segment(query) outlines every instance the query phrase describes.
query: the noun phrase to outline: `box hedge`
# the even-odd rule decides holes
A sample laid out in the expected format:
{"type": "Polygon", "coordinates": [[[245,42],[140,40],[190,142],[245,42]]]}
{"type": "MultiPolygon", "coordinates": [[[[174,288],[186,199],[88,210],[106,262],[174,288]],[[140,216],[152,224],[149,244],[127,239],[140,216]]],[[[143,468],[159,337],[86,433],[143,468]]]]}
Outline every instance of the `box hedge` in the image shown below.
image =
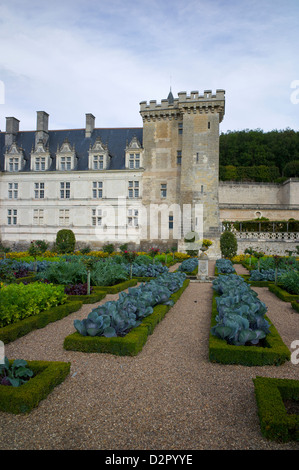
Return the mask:
{"type": "Polygon", "coordinates": [[[280,299],[286,302],[291,302],[299,299],[299,295],[296,295],[290,294],[279,286],[272,283],[269,283],[269,287],[268,285],[269,290],[273,293],[280,299]]]}
{"type": "Polygon", "coordinates": [[[73,301],[77,300],[82,301],[83,304],[90,304],[94,303],[99,302],[104,298],[106,297],[107,293],[100,289],[96,287],[93,287],[92,290],[91,294],[87,295],[68,295],[68,299],[69,301],[73,301]]]}
{"type": "Polygon", "coordinates": [[[134,278],[114,285],[112,286],[97,286],[96,285],[97,289],[110,294],[115,294],[124,290],[130,287],[137,285],[138,280],[134,278]]]}
{"type": "MultiPolygon", "coordinates": [[[[131,330],[128,334],[123,337],[113,337],[109,338],[101,336],[97,336],[93,337],[89,336],[83,336],[76,332],[66,337],[64,341],[64,349],[92,353],[108,353],[123,356],[136,356],[142,349],[147,340],[148,336],[153,333],[156,326],[164,317],[171,307],[167,305],[156,305],[152,314],[145,318],[139,326],[131,330]]],[[[170,297],[176,302],[190,283],[190,279],[187,279],[181,288],[170,297]]]]}
{"type": "Polygon", "coordinates": [[[299,442],[299,414],[288,414],[284,401],[289,400],[299,402],[299,380],[287,379],[280,379],[258,376],[253,380],[254,384],[255,395],[258,409],[258,415],[260,422],[261,432],[263,436],[270,440],[275,441],[285,442],[293,440],[299,442]]]}
{"type": "MultiPolygon", "coordinates": [[[[229,345],[226,341],[215,336],[210,331],[209,340],[209,361],[225,364],[238,364],[248,366],[281,365],[290,359],[290,351],[283,342],[279,334],[269,318],[265,317],[270,324],[270,332],[264,340],[264,347],[252,345],[253,346],[243,346],[229,345]]],[[[217,293],[213,291],[212,312],[211,327],[216,324],[217,307],[216,302],[217,293]]]]}
{"type": "Polygon", "coordinates": [[[70,362],[46,361],[27,361],[28,366],[34,373],[33,377],[26,383],[18,387],[0,385],[0,410],[6,412],[15,414],[28,413],[34,408],[38,406],[39,402],[47,397],[52,390],[58,385],[62,383],[70,372],[70,362]]]}
{"type": "Polygon", "coordinates": [[[68,301],[64,304],[54,307],[20,321],[8,325],[0,329],[0,339],[5,345],[23,336],[36,329],[43,328],[48,324],[55,321],[59,320],[72,313],[78,310],[82,307],[82,301],[76,300],[78,301],[68,301]]]}

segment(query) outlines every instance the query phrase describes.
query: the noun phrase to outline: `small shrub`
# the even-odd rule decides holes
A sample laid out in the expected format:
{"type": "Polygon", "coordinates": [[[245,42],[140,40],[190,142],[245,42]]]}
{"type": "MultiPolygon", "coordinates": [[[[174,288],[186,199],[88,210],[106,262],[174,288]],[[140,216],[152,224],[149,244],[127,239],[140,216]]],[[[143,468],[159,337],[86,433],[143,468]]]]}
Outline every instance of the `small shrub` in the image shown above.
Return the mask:
{"type": "Polygon", "coordinates": [[[222,255],[225,259],[226,258],[230,259],[237,255],[237,241],[236,237],[233,232],[227,230],[221,234],[220,241],[220,247],[222,255]]]}
{"type": "Polygon", "coordinates": [[[68,229],[62,229],[57,232],[56,239],[56,248],[58,253],[69,253],[74,251],[76,241],[75,236],[72,230],[68,229]]]}

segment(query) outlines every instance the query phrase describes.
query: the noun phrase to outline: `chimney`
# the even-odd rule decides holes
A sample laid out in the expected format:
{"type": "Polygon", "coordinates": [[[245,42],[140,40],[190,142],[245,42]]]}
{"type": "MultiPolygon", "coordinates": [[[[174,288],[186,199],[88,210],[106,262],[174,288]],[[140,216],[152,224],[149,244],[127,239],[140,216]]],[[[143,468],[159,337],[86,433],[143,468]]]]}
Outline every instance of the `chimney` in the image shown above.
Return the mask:
{"type": "Polygon", "coordinates": [[[94,129],[95,125],[95,118],[92,114],[88,113],[87,115],[86,113],[86,123],[85,136],[86,138],[90,138],[94,129]]]}
{"type": "Polygon", "coordinates": [[[43,141],[44,145],[46,145],[48,140],[48,120],[49,116],[46,112],[42,111],[37,111],[37,124],[35,136],[35,145],[41,140],[43,141]]]}
{"type": "Polygon", "coordinates": [[[6,128],[5,141],[5,145],[8,146],[12,145],[12,143],[16,141],[16,136],[19,131],[19,123],[20,121],[14,117],[6,117],[6,128]]]}

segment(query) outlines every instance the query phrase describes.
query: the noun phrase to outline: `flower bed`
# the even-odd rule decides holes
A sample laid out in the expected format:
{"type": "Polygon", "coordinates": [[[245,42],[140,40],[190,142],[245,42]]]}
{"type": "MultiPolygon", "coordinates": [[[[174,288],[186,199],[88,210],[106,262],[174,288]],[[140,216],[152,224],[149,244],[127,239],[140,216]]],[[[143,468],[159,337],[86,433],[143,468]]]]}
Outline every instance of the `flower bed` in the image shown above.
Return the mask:
{"type": "Polygon", "coordinates": [[[299,400],[299,380],[270,378],[257,376],[253,381],[254,385],[255,395],[258,408],[258,414],[260,422],[261,430],[263,436],[270,440],[284,442],[294,440],[299,441],[299,414],[288,413],[284,401],[294,401],[298,404],[299,400]]]}
{"type": "Polygon", "coordinates": [[[15,414],[28,413],[34,408],[38,406],[39,402],[47,397],[56,386],[62,383],[70,372],[70,363],[63,362],[37,361],[27,361],[28,366],[34,373],[33,377],[24,384],[18,387],[0,385],[0,410],[6,412],[15,414]]]}

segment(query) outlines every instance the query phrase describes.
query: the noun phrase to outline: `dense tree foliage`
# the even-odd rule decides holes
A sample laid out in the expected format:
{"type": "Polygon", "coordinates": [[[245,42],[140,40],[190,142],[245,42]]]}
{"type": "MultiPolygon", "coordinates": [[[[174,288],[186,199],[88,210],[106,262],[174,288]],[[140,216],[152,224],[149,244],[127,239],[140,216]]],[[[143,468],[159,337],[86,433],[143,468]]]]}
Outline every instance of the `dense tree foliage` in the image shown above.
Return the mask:
{"type": "MultiPolygon", "coordinates": [[[[220,165],[224,167],[228,166],[239,167],[256,167],[260,166],[275,167],[279,170],[273,171],[274,176],[278,171],[280,176],[289,176],[288,166],[284,175],[285,166],[291,162],[299,161],[299,132],[288,128],[284,130],[274,130],[269,132],[265,132],[261,129],[251,130],[248,129],[240,131],[229,131],[220,134],[220,165]]],[[[299,169],[297,164],[292,164],[291,176],[299,176],[295,168],[299,169]]]]}

